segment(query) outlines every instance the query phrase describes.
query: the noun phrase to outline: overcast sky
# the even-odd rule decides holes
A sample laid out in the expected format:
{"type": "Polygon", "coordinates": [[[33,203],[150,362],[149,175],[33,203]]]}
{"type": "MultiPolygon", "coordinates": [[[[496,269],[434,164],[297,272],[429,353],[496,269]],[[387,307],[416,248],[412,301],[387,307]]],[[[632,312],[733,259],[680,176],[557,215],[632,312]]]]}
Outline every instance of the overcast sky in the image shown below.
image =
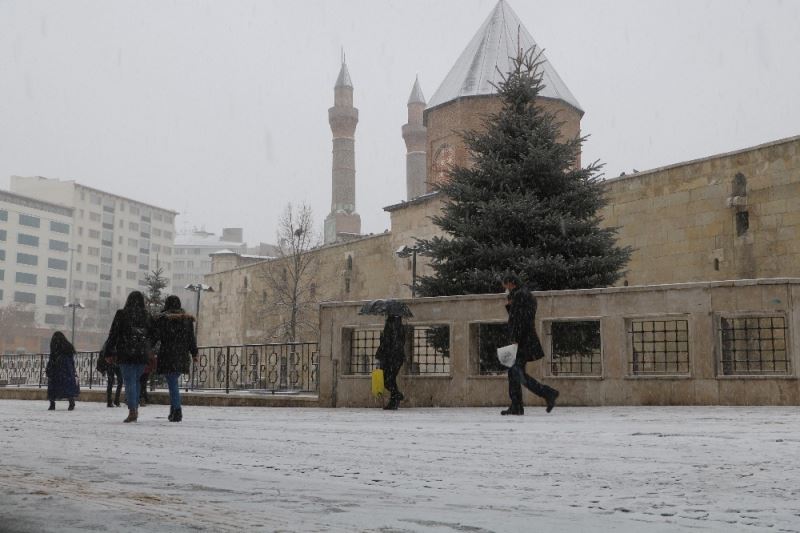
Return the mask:
{"type": "MultiPolygon", "coordinates": [[[[496,0],[164,1],[72,1],[0,0],[0,188],[8,188],[9,175],[37,175],[66,179],[179,211],[178,229],[201,227],[218,234],[221,227],[243,226],[248,242],[274,241],[277,218],[287,202],[311,204],[319,227],[330,209],[331,137],[327,116],[344,46],[361,118],[356,132],[357,204],[364,232],[382,232],[390,222],[382,207],[405,200],[405,147],[400,134],[414,77],[418,73],[425,97],[429,99],[495,4],[496,0]]],[[[609,177],[750,146],[800,133],[800,2],[759,0],[572,1],[510,0],[511,5],[586,112],[581,129],[591,136],[584,148],[584,162],[600,158],[609,177]]]]}

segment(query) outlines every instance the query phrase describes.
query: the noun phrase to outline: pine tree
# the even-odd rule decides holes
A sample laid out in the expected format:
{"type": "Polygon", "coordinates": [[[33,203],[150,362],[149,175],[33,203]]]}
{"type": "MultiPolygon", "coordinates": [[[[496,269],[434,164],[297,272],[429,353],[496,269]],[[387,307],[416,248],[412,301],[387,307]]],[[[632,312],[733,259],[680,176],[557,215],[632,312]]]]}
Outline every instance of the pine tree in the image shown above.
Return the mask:
{"type": "Polygon", "coordinates": [[[163,276],[164,270],[162,267],[158,267],[150,273],[145,275],[146,291],[145,298],[147,307],[151,314],[156,314],[162,310],[164,302],[163,289],[167,287],[169,280],[163,276]]]}
{"type": "Polygon", "coordinates": [[[467,132],[462,135],[475,164],[470,167],[456,166],[451,169],[448,180],[438,187],[446,196],[442,214],[432,219],[446,235],[418,241],[423,254],[430,257],[434,274],[419,279],[419,292],[427,296],[500,292],[499,277],[505,272],[516,272],[532,290],[555,290],[609,286],[620,278],[632,250],[616,246],[616,228],[601,228],[598,211],[605,204],[603,184],[598,175],[601,165],[596,162],[582,168],[577,163],[584,137],[558,141],[560,124],[555,115],[534,104],[543,87],[539,53],[532,49],[526,52],[520,51],[513,63],[514,67],[496,87],[503,104],[499,112],[488,117],[486,132],[467,132]]]}

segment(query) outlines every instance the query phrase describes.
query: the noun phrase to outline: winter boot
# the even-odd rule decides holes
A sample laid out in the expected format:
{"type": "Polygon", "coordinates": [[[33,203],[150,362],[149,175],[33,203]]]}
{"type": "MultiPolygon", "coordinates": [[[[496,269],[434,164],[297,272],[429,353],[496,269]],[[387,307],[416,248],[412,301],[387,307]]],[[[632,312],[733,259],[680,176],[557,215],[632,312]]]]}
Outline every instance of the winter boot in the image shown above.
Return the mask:
{"type": "Polygon", "coordinates": [[[114,406],[114,404],[109,400],[107,403],[107,407],[109,408],[113,408],[114,406]]]}
{"type": "Polygon", "coordinates": [[[121,405],[119,399],[120,398],[117,398],[114,403],[115,408],[116,407],[120,407],[121,405]]]}
{"type": "Polygon", "coordinates": [[[181,408],[177,408],[174,412],[172,419],[172,422],[181,422],[182,420],[182,410],[181,408]]]}
{"type": "Polygon", "coordinates": [[[550,413],[554,407],[559,394],[558,390],[552,389],[551,388],[551,392],[547,395],[546,400],[546,413],[550,413]]]}
{"type": "Polygon", "coordinates": [[[168,417],[168,421],[172,422],[174,417],[175,409],[176,408],[170,407],[170,411],[168,417]]]}
{"type": "Polygon", "coordinates": [[[397,410],[399,406],[400,401],[400,397],[391,397],[389,401],[385,407],[382,409],[387,410],[397,410]]]}
{"type": "Polygon", "coordinates": [[[50,401],[48,410],[55,410],[55,401],[50,401]]]}
{"type": "Polygon", "coordinates": [[[136,422],[138,418],[138,409],[129,409],[129,414],[127,418],[123,421],[125,423],[136,422]]]}
{"type": "Polygon", "coordinates": [[[508,409],[501,411],[501,415],[505,416],[508,415],[524,415],[524,408],[521,406],[517,406],[511,405],[508,409]]]}
{"type": "Polygon", "coordinates": [[[75,403],[74,399],[69,399],[69,404],[68,409],[69,411],[73,411],[75,408],[75,403]]]}

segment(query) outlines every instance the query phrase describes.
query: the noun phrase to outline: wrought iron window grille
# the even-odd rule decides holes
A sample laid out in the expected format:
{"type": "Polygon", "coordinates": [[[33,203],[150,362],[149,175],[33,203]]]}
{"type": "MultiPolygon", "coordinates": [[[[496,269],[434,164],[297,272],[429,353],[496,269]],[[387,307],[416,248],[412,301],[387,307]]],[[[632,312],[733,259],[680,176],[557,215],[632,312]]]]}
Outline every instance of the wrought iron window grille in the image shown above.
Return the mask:
{"type": "Polygon", "coordinates": [[[721,375],[789,375],[791,371],[791,364],[787,341],[787,329],[785,316],[774,315],[772,316],[752,316],[720,317],[719,328],[721,347],[721,375]]]}
{"type": "Polygon", "coordinates": [[[649,375],[688,375],[690,370],[688,319],[635,319],[629,321],[628,333],[630,342],[629,374],[634,376],[649,375]]]}

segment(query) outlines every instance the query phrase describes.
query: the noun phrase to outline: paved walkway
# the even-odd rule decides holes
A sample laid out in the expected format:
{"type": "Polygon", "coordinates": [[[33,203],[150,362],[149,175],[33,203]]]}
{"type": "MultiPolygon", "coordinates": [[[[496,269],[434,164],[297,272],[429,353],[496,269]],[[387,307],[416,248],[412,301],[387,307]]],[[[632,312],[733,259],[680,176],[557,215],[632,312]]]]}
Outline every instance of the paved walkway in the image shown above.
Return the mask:
{"type": "Polygon", "coordinates": [[[138,424],[121,424],[125,411],[85,402],[69,413],[63,401],[55,412],[46,411],[46,402],[1,400],[0,409],[0,530],[7,532],[138,531],[372,531],[376,532],[687,531],[800,531],[800,408],[668,407],[558,408],[548,416],[543,409],[529,409],[525,417],[501,418],[497,409],[413,409],[387,413],[379,410],[296,408],[187,407],[182,424],[168,423],[165,405],[144,407],[138,424]]]}

